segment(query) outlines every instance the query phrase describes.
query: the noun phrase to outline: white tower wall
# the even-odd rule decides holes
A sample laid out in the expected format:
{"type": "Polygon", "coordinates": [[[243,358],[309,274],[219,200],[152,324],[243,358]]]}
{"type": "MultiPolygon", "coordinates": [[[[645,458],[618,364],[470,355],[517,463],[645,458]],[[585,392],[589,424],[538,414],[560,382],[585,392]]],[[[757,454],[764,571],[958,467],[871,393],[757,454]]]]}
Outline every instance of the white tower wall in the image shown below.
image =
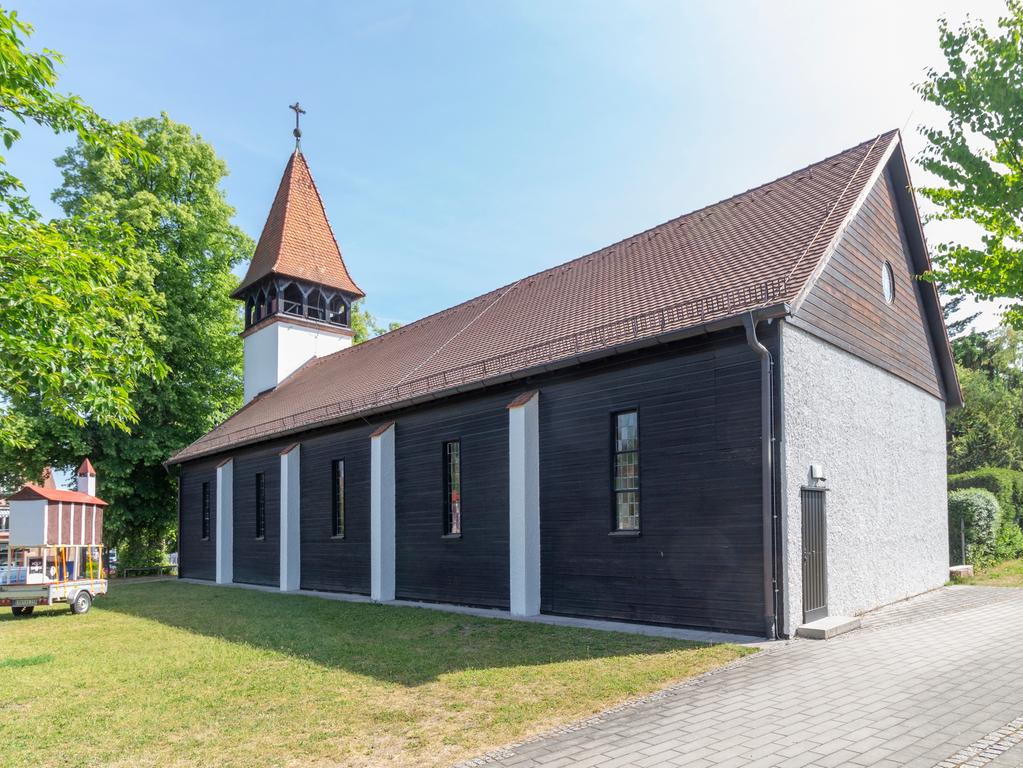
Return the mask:
{"type": "Polygon", "coordinates": [[[244,402],[248,404],[257,394],[275,387],[312,358],[325,356],[351,346],[353,340],[347,331],[302,325],[281,318],[244,337],[244,402]]]}

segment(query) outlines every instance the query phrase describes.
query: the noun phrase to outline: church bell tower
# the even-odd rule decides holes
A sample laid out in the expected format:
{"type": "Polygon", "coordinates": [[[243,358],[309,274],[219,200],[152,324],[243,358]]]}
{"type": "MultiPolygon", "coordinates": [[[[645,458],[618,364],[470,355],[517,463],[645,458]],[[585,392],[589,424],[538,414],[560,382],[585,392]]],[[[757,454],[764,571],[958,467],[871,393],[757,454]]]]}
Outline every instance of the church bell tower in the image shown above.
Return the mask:
{"type": "Polygon", "coordinates": [[[332,353],[352,345],[351,310],[353,302],[365,296],[349,274],[327,218],[322,201],[300,148],[299,116],[304,112],[297,103],[291,107],[296,112],[296,147],[289,160],[245,277],[231,296],[244,302],[244,400],[246,404],[259,394],[272,389],[310,359],[332,353]]]}

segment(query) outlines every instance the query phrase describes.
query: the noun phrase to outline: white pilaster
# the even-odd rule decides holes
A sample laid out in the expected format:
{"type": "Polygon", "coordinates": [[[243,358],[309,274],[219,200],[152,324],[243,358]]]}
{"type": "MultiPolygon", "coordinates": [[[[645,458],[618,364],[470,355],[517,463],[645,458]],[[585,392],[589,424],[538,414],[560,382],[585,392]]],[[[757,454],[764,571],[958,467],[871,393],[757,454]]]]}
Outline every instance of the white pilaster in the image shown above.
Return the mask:
{"type": "Polygon", "coordinates": [[[295,444],[280,454],[281,470],[280,496],[280,591],[291,591],[300,589],[301,570],[300,565],[300,444],[295,444]]]}
{"type": "Polygon", "coordinates": [[[228,459],[216,468],[216,502],[215,506],[216,518],[215,528],[216,544],[216,584],[229,584],[233,582],[233,459],[228,459]]]}
{"type": "Polygon", "coordinates": [[[371,436],[371,598],[376,601],[386,601],[395,599],[395,426],[392,422],[377,429],[371,436]]]}
{"type": "Polygon", "coordinates": [[[538,393],[534,391],[521,396],[509,404],[509,524],[510,559],[510,613],[516,616],[532,616],[540,613],[540,520],[539,497],[539,424],[538,393]]]}

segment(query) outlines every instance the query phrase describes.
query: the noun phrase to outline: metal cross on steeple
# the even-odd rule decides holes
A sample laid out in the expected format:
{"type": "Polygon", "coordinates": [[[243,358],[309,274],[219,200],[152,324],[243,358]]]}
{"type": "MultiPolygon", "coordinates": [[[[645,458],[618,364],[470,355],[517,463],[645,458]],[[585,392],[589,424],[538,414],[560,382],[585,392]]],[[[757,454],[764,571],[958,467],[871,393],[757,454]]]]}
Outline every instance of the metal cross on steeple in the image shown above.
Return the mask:
{"type": "Polygon", "coordinates": [[[296,103],[288,107],[295,112],[295,127],[293,132],[296,142],[296,150],[300,149],[301,132],[299,123],[301,115],[306,113],[306,110],[300,107],[300,103],[296,101],[296,103]]]}

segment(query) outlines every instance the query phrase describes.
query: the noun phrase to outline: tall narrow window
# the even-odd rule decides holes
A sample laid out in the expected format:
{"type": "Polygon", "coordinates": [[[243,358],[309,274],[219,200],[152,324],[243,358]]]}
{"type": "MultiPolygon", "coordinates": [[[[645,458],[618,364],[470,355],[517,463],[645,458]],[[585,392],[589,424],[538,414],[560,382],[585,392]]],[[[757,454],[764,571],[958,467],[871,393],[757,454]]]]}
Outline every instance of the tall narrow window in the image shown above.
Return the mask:
{"type": "Polygon", "coordinates": [[[618,531],[639,531],[639,454],[638,411],[629,411],[615,414],[614,419],[613,484],[614,508],[614,528],[618,531]]]}
{"type": "Polygon", "coordinates": [[[332,464],[332,534],[333,538],[344,538],[345,534],[345,471],[344,460],[334,460],[332,464]]]}
{"type": "Polygon", "coordinates": [[[202,510],[202,539],[207,541],[210,537],[211,521],[211,507],[210,486],[210,482],[202,482],[202,510]]]}
{"type": "Polygon", "coordinates": [[[256,473],[255,478],[255,534],[257,539],[263,539],[265,536],[265,477],[264,473],[256,473]]]}
{"type": "Polygon", "coordinates": [[[456,535],[461,534],[461,494],[460,471],[460,441],[451,441],[444,444],[445,477],[444,515],[444,535],[456,535]]]}

